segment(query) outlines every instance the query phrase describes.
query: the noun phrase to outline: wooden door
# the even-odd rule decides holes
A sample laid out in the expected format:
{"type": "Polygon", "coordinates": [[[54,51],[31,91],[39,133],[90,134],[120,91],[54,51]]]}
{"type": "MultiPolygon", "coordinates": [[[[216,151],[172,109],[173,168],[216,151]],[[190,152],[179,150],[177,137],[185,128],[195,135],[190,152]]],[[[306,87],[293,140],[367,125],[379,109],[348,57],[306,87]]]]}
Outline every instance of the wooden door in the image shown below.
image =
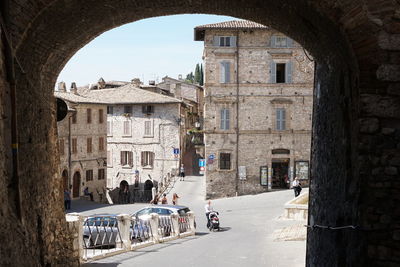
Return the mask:
{"type": "Polygon", "coordinates": [[[73,177],[73,198],[76,198],[80,196],[80,187],[81,177],[79,172],[76,172],[73,177]]]}

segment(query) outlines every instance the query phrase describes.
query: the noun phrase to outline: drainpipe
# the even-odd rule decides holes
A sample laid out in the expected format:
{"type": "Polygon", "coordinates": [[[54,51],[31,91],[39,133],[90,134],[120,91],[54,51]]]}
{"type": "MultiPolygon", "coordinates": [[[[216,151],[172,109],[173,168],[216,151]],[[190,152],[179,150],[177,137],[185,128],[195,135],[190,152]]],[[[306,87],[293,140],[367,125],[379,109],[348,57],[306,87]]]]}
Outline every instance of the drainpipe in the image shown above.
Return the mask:
{"type": "Polygon", "coordinates": [[[11,117],[11,133],[12,155],[12,177],[11,181],[8,186],[9,188],[8,192],[9,198],[12,202],[14,202],[16,214],[19,220],[22,220],[22,213],[21,204],[19,175],[18,154],[18,135],[17,120],[16,97],[16,85],[14,63],[14,53],[10,37],[6,30],[6,26],[10,26],[10,16],[9,12],[10,8],[10,0],[1,1],[1,25],[3,36],[5,56],[5,63],[7,79],[10,87],[10,95],[11,117]]]}
{"type": "Polygon", "coordinates": [[[70,187],[72,184],[71,179],[72,181],[72,175],[71,171],[72,163],[71,150],[72,152],[71,145],[72,140],[71,131],[71,124],[72,118],[70,115],[68,118],[68,175],[69,177],[67,183],[68,191],[70,188],[70,187]]]}
{"type": "Polygon", "coordinates": [[[236,71],[236,182],[235,184],[236,196],[238,195],[239,175],[239,168],[238,170],[239,164],[239,31],[237,31],[236,40],[236,64],[237,68],[236,71]]]}

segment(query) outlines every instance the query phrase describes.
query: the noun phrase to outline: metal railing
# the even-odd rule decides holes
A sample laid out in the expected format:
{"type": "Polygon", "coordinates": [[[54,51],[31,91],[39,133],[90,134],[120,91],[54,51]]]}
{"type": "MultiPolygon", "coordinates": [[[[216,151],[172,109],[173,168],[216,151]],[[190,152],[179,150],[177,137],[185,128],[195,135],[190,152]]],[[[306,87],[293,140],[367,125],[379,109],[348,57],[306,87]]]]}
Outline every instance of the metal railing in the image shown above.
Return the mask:
{"type": "Polygon", "coordinates": [[[66,214],[69,229],[73,235],[74,239],[73,246],[75,253],[80,255],[80,259],[82,263],[92,260],[103,258],[112,255],[138,249],[147,246],[195,234],[194,230],[195,218],[193,211],[181,216],[174,214],[167,216],[153,213],[144,218],[139,219],[127,214],[85,217],[77,213],[66,214]]]}
{"type": "Polygon", "coordinates": [[[84,258],[90,258],[95,256],[99,254],[103,254],[105,251],[110,252],[108,251],[116,250],[122,247],[122,242],[120,230],[118,224],[117,217],[111,217],[105,216],[99,217],[89,217],[84,220],[83,227],[83,244],[84,258]]]}

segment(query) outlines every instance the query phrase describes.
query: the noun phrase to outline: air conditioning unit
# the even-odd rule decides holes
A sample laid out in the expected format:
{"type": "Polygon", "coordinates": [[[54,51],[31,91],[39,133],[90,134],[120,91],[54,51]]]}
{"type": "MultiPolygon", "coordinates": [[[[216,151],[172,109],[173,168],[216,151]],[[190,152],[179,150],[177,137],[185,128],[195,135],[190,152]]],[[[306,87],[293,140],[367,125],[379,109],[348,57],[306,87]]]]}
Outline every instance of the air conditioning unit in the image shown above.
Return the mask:
{"type": "Polygon", "coordinates": [[[154,106],[150,105],[146,105],[142,106],[142,112],[146,114],[149,114],[154,113],[154,106]]]}

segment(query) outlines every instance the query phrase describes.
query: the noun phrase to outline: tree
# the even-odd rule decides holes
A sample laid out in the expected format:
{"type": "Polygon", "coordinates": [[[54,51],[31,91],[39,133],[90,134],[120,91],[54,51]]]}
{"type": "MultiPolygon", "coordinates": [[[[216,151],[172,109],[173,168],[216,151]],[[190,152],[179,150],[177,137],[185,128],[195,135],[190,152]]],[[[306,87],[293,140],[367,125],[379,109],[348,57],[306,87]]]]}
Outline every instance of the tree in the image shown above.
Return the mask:
{"type": "Polygon", "coordinates": [[[200,78],[201,74],[200,71],[200,67],[198,63],[196,65],[194,77],[194,81],[197,85],[198,84],[200,83],[200,79],[202,78],[200,78]]]}
{"type": "Polygon", "coordinates": [[[194,83],[194,77],[193,72],[191,72],[188,74],[187,75],[185,80],[190,83],[194,83]]]}
{"type": "Polygon", "coordinates": [[[203,66],[201,63],[200,68],[200,78],[199,85],[202,86],[204,85],[204,75],[203,70],[203,66]]]}

